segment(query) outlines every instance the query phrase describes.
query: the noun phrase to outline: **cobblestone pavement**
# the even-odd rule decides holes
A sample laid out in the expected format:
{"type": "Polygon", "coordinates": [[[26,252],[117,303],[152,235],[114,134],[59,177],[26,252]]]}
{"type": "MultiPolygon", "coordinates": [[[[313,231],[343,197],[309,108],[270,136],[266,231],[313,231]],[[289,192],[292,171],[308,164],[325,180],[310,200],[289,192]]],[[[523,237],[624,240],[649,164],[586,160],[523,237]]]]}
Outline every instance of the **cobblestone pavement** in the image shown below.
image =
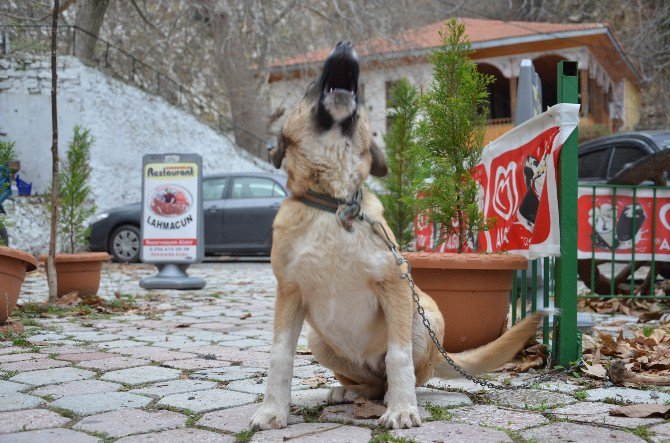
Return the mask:
{"type": "MultiPolygon", "coordinates": [[[[670,441],[670,424],[659,418],[644,419],[609,416],[609,410],[619,403],[668,403],[670,393],[610,387],[585,378],[555,381],[538,389],[493,392],[463,380],[433,380],[417,391],[424,423],[419,429],[389,431],[376,427],[376,420],[355,419],[352,405],[324,405],[328,386],[336,384],[331,372],[315,363],[309,355],[303,330],[295,362],[291,424],[287,429],[250,433],[247,425],[264,392],[272,333],[274,279],[268,262],[217,262],[192,266],[191,274],[207,278],[208,286],[202,291],[144,291],[137,286],[139,277],[155,273],[152,267],[141,265],[105,265],[100,295],[113,301],[115,293],[132,295],[137,307],[121,314],[64,315],[54,310],[35,317],[22,317],[27,331],[21,336],[0,342],[0,442],[194,442],[275,441],[317,442],[450,441],[618,441],[670,441]]],[[[27,277],[22,297],[22,303],[46,300],[46,277],[37,271],[27,277]]],[[[507,379],[508,374],[495,374],[488,378],[507,379]]],[[[518,383],[519,376],[508,383],[518,383]]]]}

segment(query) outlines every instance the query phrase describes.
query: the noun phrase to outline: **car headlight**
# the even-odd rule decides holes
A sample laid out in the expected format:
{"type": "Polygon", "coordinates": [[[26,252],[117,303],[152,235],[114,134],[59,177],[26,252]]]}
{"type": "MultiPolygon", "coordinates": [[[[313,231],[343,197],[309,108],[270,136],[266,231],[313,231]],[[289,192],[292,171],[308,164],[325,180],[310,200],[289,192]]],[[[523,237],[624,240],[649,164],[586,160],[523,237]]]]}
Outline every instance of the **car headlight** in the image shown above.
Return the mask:
{"type": "Polygon", "coordinates": [[[91,224],[92,224],[96,223],[105,219],[109,216],[109,213],[107,212],[103,212],[101,213],[95,214],[91,220],[91,224]]]}

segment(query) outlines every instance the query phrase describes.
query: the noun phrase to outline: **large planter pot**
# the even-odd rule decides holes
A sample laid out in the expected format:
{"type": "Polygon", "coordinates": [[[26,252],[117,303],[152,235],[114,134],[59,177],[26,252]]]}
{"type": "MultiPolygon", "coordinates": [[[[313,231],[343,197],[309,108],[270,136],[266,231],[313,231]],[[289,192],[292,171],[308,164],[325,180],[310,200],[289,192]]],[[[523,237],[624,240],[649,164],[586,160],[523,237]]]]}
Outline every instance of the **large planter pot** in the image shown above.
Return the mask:
{"type": "Polygon", "coordinates": [[[34,256],[26,252],[8,247],[0,246],[0,325],[5,323],[15,308],[19,295],[20,289],[24,280],[26,272],[35,270],[38,263],[34,256]]]}
{"type": "Polygon", "coordinates": [[[458,352],[478,347],[494,340],[504,333],[507,327],[507,318],[509,310],[509,294],[512,287],[513,271],[527,268],[527,258],[512,254],[461,254],[417,252],[402,254],[412,266],[412,276],[417,286],[432,297],[438,305],[444,317],[445,327],[443,346],[447,351],[458,352]]]}
{"type": "MultiPolygon", "coordinates": [[[[64,254],[56,254],[57,292],[58,297],[77,291],[79,296],[96,295],[100,285],[102,262],[110,260],[112,256],[103,252],[90,252],[86,253],[64,254]]],[[[47,255],[41,255],[38,259],[46,264],[47,259],[47,255]]]]}

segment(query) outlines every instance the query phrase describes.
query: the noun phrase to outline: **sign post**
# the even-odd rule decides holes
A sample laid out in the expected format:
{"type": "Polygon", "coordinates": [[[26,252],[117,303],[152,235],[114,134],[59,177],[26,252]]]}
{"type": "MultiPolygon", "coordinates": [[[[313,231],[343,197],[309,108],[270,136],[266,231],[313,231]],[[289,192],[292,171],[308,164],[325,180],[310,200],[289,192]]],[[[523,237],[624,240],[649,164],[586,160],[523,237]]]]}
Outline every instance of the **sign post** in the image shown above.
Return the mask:
{"type": "MultiPolygon", "coordinates": [[[[578,132],[576,128],[565,142],[560,157],[560,178],[559,201],[560,223],[560,245],[561,255],[556,260],[556,305],[562,311],[558,327],[558,334],[554,337],[554,341],[557,346],[558,363],[566,368],[580,357],[579,345],[577,337],[577,234],[578,158],[578,132]]],[[[558,63],[557,74],[558,79],[557,98],[559,103],[578,103],[578,66],[576,61],[562,61],[558,63]]]]}
{"type": "Polygon", "coordinates": [[[140,279],[140,287],[147,289],[201,289],[207,284],[203,278],[190,277],[185,272],[189,265],[201,261],[204,256],[203,243],[204,234],[202,200],[202,160],[198,154],[148,154],[143,157],[141,248],[140,256],[142,262],[155,264],[159,271],[157,275],[140,279]]]}

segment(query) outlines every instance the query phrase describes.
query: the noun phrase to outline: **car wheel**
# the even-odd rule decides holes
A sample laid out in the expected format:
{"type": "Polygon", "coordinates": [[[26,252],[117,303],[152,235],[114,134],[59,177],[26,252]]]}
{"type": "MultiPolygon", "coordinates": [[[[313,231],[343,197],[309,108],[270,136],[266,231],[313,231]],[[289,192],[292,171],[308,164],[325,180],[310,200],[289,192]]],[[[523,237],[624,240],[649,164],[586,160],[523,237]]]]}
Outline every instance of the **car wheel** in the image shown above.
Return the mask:
{"type": "Polygon", "coordinates": [[[109,247],[109,252],[115,261],[120,262],[138,262],[140,254],[140,231],[138,227],[133,225],[123,225],[115,229],[110,238],[109,247]]]}

